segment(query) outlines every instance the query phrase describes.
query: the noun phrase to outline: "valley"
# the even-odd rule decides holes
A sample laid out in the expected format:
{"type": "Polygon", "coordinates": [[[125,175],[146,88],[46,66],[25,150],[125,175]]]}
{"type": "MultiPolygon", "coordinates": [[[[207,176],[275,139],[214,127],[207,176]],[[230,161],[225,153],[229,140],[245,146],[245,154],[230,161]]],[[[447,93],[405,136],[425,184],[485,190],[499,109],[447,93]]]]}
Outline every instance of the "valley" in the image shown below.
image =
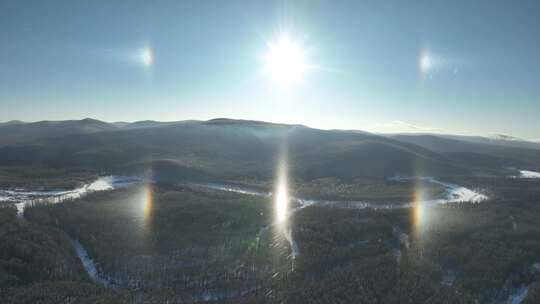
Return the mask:
{"type": "Polygon", "coordinates": [[[55,303],[55,297],[65,297],[65,284],[70,284],[71,296],[81,303],[207,303],[308,303],[323,298],[329,301],[367,303],[419,303],[533,303],[538,300],[540,275],[535,266],[540,262],[537,221],[540,217],[540,179],[536,178],[536,158],[530,158],[527,169],[516,169],[482,162],[472,166],[464,166],[454,159],[418,146],[393,141],[375,135],[310,129],[302,126],[275,125],[256,122],[220,120],[110,130],[79,134],[77,146],[71,146],[72,135],[39,139],[39,149],[24,145],[8,145],[0,149],[0,156],[8,158],[13,148],[33,153],[16,153],[18,164],[0,167],[0,209],[4,218],[0,231],[2,242],[0,296],[9,303],[55,303]],[[53,237],[58,248],[51,254],[40,247],[53,248],[39,239],[53,237]],[[32,167],[48,173],[37,179],[25,172],[37,172],[32,167]],[[28,260],[37,250],[45,255],[35,260],[28,260]],[[30,268],[52,269],[41,274],[32,272],[30,268]],[[58,159],[54,149],[62,147],[63,157],[58,159]],[[124,144],[109,147],[109,139],[124,144]],[[99,152],[91,142],[100,141],[99,152]],[[286,158],[286,172],[279,164],[286,158]]]}

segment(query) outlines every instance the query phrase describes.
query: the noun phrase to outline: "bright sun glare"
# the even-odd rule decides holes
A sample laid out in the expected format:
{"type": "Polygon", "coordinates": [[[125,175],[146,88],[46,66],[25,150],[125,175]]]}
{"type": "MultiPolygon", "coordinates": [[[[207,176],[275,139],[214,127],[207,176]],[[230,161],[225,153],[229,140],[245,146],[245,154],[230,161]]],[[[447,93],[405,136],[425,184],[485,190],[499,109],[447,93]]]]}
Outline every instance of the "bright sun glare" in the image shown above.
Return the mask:
{"type": "Polygon", "coordinates": [[[419,63],[419,67],[422,74],[426,74],[427,73],[433,68],[433,63],[434,65],[433,59],[428,53],[424,52],[420,55],[419,63]]]}
{"type": "Polygon", "coordinates": [[[431,65],[431,60],[428,56],[424,56],[421,60],[421,65],[423,69],[429,69],[429,68],[431,65]]]}
{"type": "Polygon", "coordinates": [[[281,223],[282,222],[284,222],[287,217],[288,199],[287,191],[286,186],[284,183],[280,183],[278,187],[278,188],[276,196],[276,207],[277,221],[281,223]]]}
{"type": "Polygon", "coordinates": [[[265,57],[265,71],[272,81],[281,85],[290,85],[298,82],[302,80],[305,69],[304,52],[300,45],[289,37],[287,34],[283,34],[274,42],[269,44],[269,50],[265,57]]]}
{"type": "Polygon", "coordinates": [[[141,60],[144,65],[148,67],[152,65],[154,59],[152,50],[150,48],[146,48],[144,49],[143,49],[140,55],[141,56],[141,60]]]}

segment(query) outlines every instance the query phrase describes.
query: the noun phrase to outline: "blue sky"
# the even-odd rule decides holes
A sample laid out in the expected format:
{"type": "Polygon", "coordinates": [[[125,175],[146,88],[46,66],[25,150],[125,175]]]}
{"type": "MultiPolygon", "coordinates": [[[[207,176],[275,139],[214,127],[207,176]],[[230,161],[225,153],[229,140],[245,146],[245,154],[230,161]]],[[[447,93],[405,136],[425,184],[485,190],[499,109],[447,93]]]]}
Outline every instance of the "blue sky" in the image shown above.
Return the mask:
{"type": "Polygon", "coordinates": [[[212,1],[21,1],[1,0],[0,8],[0,121],[16,119],[28,121],[92,117],[108,121],[209,119],[217,116],[303,124],[321,128],[362,129],[374,131],[425,131],[476,134],[502,133],[527,138],[540,138],[540,1],[530,1],[212,1]],[[286,88],[276,88],[264,73],[264,58],[270,44],[285,32],[305,51],[304,59],[308,66],[300,82],[286,88]],[[153,63],[146,66],[140,56],[144,50],[151,50],[153,63]],[[421,69],[419,62],[425,57],[429,58],[429,68],[421,69]]]}

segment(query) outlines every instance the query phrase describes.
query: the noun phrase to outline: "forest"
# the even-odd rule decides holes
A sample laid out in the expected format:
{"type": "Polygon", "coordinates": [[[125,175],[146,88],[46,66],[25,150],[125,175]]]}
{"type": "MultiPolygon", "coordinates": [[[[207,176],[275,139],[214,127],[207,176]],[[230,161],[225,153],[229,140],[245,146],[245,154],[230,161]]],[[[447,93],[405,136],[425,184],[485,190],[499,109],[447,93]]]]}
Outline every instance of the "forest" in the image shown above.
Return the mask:
{"type": "Polygon", "coordinates": [[[191,303],[203,302],[229,303],[477,303],[501,303],[524,288],[528,288],[528,295],[523,303],[537,303],[540,290],[540,204],[540,182],[531,179],[491,178],[471,178],[462,181],[483,187],[494,198],[482,203],[466,202],[432,206],[423,210],[419,219],[417,207],[389,209],[355,209],[316,204],[301,208],[292,204],[285,231],[275,224],[272,198],[223,191],[196,186],[161,183],[145,183],[128,188],[92,194],[82,198],[57,204],[39,204],[25,209],[24,218],[17,218],[14,207],[1,208],[1,297],[9,303],[71,303],[72,299],[77,303],[191,303]],[[101,284],[88,276],[76,255],[73,244],[77,239],[95,262],[98,271],[108,284],[101,284]]]}

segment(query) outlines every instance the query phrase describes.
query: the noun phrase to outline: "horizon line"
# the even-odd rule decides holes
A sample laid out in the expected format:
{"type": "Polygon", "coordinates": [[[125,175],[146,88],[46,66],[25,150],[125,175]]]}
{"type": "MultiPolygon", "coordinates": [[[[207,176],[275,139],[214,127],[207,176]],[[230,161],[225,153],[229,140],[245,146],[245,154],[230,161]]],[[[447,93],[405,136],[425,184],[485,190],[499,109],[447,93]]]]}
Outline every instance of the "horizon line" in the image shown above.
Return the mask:
{"type": "Polygon", "coordinates": [[[251,122],[297,126],[302,126],[308,128],[320,130],[333,131],[363,132],[378,135],[441,135],[472,137],[480,137],[488,139],[511,141],[521,141],[535,143],[540,143],[540,138],[524,138],[497,132],[485,134],[465,134],[462,132],[458,132],[446,131],[441,129],[406,131],[389,132],[368,130],[369,129],[342,128],[327,128],[315,127],[298,123],[281,122],[269,120],[261,120],[240,118],[218,117],[207,119],[193,119],[171,120],[156,120],[152,119],[134,120],[117,120],[113,121],[93,118],[91,116],[78,119],[47,119],[32,121],[28,121],[16,119],[5,121],[0,121],[0,126],[7,124],[30,124],[46,122],[54,122],[77,121],[91,120],[109,124],[118,124],[123,123],[130,124],[142,122],[170,123],[193,122],[209,122],[215,120],[225,120],[251,122]]]}

